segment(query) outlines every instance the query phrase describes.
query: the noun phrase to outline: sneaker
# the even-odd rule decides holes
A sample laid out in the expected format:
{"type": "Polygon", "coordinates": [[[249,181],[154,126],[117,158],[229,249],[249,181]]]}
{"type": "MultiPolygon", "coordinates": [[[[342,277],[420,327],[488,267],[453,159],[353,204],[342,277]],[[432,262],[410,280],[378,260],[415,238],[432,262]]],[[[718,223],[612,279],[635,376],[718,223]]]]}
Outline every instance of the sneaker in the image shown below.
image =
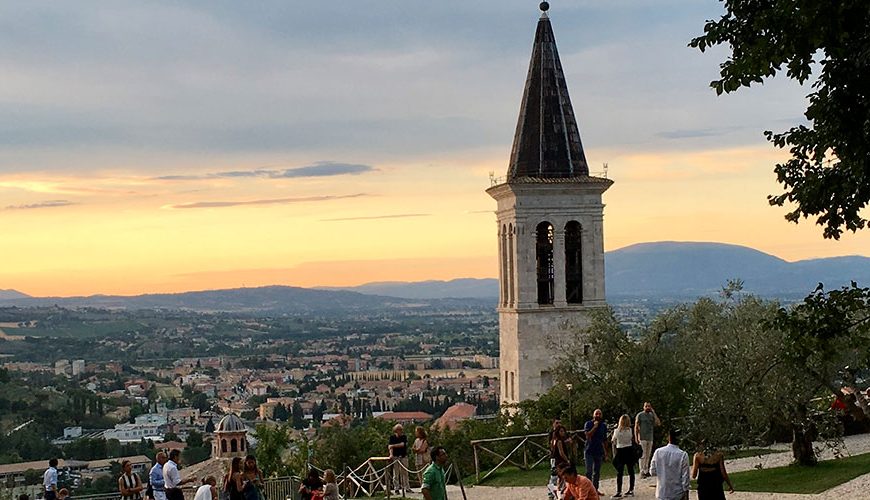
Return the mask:
{"type": "Polygon", "coordinates": [[[634,496],[634,494],[633,490],[628,490],[625,494],[625,496],[634,496]]]}

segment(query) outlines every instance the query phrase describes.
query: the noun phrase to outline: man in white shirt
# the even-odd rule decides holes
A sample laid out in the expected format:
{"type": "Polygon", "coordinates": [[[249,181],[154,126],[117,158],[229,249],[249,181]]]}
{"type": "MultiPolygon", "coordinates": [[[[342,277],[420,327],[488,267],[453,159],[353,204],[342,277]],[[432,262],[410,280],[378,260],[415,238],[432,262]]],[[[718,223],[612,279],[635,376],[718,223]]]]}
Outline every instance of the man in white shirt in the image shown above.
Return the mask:
{"type": "Polygon", "coordinates": [[[678,431],[672,429],[669,433],[668,440],[669,444],[654,451],[650,465],[650,475],[657,477],[656,494],[657,500],[687,500],[690,484],[689,461],[688,454],[677,446],[679,437],[678,431]]]}
{"type": "Polygon", "coordinates": [[[169,456],[169,460],[163,465],[164,487],[166,498],[168,500],[184,500],[184,495],[181,489],[181,485],[198,480],[194,476],[184,480],[181,479],[178,466],[181,462],[180,451],[176,449],[170,451],[169,456]]]}
{"type": "Polygon", "coordinates": [[[44,473],[43,479],[44,493],[44,500],[56,500],[58,488],[57,489],[58,473],[57,469],[58,461],[55,457],[49,460],[49,468],[44,473]]]}

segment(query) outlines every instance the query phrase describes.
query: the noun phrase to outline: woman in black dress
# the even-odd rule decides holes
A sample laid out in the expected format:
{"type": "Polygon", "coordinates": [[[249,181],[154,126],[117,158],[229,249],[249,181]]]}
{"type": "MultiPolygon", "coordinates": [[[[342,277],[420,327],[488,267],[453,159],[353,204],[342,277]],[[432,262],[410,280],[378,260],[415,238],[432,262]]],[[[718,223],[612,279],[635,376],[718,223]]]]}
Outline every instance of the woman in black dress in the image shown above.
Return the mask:
{"type": "Polygon", "coordinates": [[[224,483],[223,487],[227,494],[228,500],[243,500],[243,495],[242,493],[244,486],[241,467],[242,461],[242,457],[236,457],[232,459],[230,469],[224,479],[224,483]]]}
{"type": "Polygon", "coordinates": [[[714,451],[707,453],[700,451],[693,456],[692,477],[697,479],[697,491],[699,500],[725,500],[725,495],[723,489],[723,482],[727,482],[729,489],[729,493],[733,493],[734,489],[726,470],[722,452],[714,451]]]}

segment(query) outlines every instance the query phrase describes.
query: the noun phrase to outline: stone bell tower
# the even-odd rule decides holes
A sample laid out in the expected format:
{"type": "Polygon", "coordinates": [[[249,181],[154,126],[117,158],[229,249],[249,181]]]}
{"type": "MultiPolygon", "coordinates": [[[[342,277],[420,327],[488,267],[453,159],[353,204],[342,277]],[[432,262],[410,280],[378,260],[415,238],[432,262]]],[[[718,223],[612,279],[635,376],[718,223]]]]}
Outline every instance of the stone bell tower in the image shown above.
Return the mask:
{"type": "Polygon", "coordinates": [[[532,53],[506,178],[494,183],[486,192],[497,201],[500,297],[498,306],[500,347],[501,401],[509,404],[535,398],[552,386],[552,368],[555,350],[575,332],[587,324],[589,310],[605,305],[602,195],[613,183],[609,179],[590,176],[589,170],[547,11],[550,5],[543,1],[532,53]]]}

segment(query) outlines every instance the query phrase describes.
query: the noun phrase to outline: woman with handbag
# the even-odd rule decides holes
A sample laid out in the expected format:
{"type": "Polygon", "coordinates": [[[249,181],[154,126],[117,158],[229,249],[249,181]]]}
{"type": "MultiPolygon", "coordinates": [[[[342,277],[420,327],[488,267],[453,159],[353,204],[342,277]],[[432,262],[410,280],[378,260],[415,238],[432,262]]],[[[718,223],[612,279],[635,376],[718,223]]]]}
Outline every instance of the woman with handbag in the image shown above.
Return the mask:
{"type": "Polygon", "coordinates": [[[613,463],[617,472],[617,492],[612,498],[622,498],[623,474],[626,467],[629,477],[629,488],[624,496],[634,496],[635,477],[634,466],[637,461],[634,446],[634,434],[631,428],[631,418],[627,415],[622,415],[619,420],[618,427],[613,431],[612,438],[613,463]]]}

